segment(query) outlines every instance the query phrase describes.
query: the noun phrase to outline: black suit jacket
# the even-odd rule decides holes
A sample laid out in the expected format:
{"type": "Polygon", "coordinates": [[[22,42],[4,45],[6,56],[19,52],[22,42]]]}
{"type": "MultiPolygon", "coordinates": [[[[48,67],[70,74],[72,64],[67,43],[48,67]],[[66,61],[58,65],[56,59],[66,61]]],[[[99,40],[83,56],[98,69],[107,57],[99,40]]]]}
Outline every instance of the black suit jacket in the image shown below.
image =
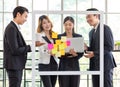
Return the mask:
{"type": "MultiPolygon", "coordinates": [[[[110,28],[106,25],[105,24],[103,30],[104,28],[104,70],[108,70],[113,68],[116,67],[116,64],[113,56],[112,53],[114,46],[114,42],[112,32],[110,28]]],[[[94,34],[94,29],[91,30],[89,34],[90,45],[89,49],[90,51],[94,51],[94,55],[96,55],[94,57],[90,59],[90,70],[99,70],[100,68],[100,62],[99,64],[100,58],[100,25],[98,25],[98,27],[95,33],[94,34]]]]}
{"type": "MultiPolygon", "coordinates": [[[[78,61],[83,55],[83,53],[78,53],[77,52],[78,56],[69,58],[68,56],[71,56],[71,54],[65,54],[64,56],[60,56],[62,57],[58,59],[60,59],[59,66],[59,70],[62,71],[79,71],[80,69],[79,65],[79,61],[78,61]]],[[[76,37],[82,37],[82,35],[74,33],[73,34],[73,38],[76,37]]],[[[66,36],[66,33],[62,33],[64,34],[59,34],[58,37],[60,40],[62,36],[66,36]]]]}
{"type": "Polygon", "coordinates": [[[31,50],[30,46],[25,43],[24,39],[21,34],[17,27],[13,21],[11,21],[6,28],[4,34],[4,68],[8,69],[19,70],[23,69],[25,68],[25,64],[27,59],[27,52],[30,52],[31,50]]]}

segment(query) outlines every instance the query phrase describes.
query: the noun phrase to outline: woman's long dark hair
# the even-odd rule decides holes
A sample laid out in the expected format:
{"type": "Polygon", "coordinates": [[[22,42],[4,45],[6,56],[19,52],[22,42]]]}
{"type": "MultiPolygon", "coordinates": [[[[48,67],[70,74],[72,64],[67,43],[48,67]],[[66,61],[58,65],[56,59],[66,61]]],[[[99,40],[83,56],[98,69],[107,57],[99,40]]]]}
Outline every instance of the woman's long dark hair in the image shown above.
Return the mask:
{"type": "MultiPolygon", "coordinates": [[[[70,21],[74,24],[74,20],[73,17],[69,16],[67,16],[66,18],[65,16],[64,22],[62,23],[64,23],[69,20],[70,21]]],[[[74,26],[72,30],[73,32],[71,33],[74,33],[74,26]]]]}

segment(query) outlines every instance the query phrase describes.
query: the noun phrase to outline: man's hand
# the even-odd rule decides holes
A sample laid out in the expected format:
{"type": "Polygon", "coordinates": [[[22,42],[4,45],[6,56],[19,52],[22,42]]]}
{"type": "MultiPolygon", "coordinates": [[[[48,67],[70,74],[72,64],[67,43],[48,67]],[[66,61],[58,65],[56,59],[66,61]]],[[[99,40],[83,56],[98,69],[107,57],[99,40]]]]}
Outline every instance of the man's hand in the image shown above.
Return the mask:
{"type": "Polygon", "coordinates": [[[88,47],[86,43],[84,43],[84,50],[88,50],[88,47]]]}
{"type": "Polygon", "coordinates": [[[83,55],[87,58],[91,58],[94,57],[94,52],[92,51],[86,51],[86,54],[83,55]]]}

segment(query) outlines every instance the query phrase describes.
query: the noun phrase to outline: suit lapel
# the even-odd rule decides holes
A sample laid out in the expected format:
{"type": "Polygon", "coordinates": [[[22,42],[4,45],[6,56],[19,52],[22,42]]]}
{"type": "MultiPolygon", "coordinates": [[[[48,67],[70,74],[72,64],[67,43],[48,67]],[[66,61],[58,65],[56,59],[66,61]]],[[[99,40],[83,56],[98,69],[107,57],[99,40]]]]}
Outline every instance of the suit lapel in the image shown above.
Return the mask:
{"type": "Polygon", "coordinates": [[[26,45],[25,41],[20,31],[19,30],[19,34],[21,38],[24,45],[26,45]]]}
{"type": "Polygon", "coordinates": [[[42,37],[47,43],[51,43],[51,41],[46,37],[48,36],[42,36],[42,37]]]}
{"type": "Polygon", "coordinates": [[[20,39],[18,39],[21,44],[26,45],[25,41],[21,33],[18,29],[18,28],[13,21],[10,22],[14,25],[12,26],[15,26],[15,28],[17,31],[19,37],[18,38],[20,39]]]}
{"type": "Polygon", "coordinates": [[[92,29],[89,34],[90,40],[91,43],[93,39],[93,37],[94,29],[92,29]]]}

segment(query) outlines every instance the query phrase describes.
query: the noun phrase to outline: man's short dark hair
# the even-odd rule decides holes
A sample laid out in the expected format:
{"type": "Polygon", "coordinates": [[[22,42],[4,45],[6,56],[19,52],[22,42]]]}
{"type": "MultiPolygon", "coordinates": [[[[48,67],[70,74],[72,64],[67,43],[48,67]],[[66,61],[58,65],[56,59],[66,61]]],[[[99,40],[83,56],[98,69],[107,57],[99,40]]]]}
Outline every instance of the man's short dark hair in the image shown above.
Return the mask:
{"type": "Polygon", "coordinates": [[[94,8],[90,8],[85,11],[100,11],[98,9],[94,8]]]}
{"type": "MultiPolygon", "coordinates": [[[[98,9],[94,8],[90,8],[85,11],[100,11],[98,9]]],[[[99,15],[99,20],[100,18],[100,13],[99,15]]],[[[94,15],[96,15],[95,13],[94,15]]]]}
{"type": "Polygon", "coordinates": [[[13,14],[13,18],[15,18],[18,12],[22,15],[24,12],[28,12],[28,9],[24,7],[20,6],[18,6],[14,9],[13,14]]]}

